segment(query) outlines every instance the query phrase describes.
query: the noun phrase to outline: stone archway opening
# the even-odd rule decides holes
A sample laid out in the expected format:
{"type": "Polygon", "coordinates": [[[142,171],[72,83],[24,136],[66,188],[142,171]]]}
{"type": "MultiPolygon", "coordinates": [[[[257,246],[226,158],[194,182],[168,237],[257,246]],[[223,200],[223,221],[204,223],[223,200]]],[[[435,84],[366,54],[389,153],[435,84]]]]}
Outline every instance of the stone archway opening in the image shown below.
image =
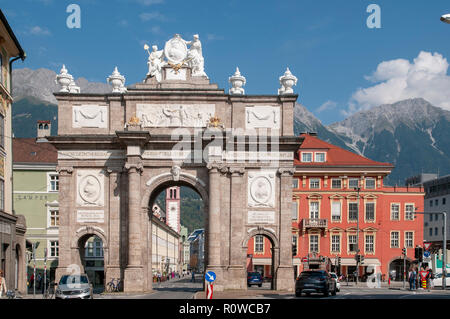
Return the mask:
{"type": "Polygon", "coordinates": [[[274,263],[275,254],[274,250],[275,246],[271,237],[263,234],[256,234],[249,239],[247,249],[247,259],[246,263],[247,275],[247,284],[248,288],[257,287],[261,289],[267,289],[274,290],[275,266],[275,261],[274,263]],[[263,280],[262,284],[255,285],[255,273],[259,273],[263,280]]]}
{"type": "Polygon", "coordinates": [[[93,286],[95,291],[103,291],[106,283],[105,280],[105,269],[104,262],[105,258],[104,249],[104,244],[102,238],[94,234],[85,234],[78,239],[78,247],[80,256],[81,266],[81,272],[87,274],[88,277],[93,286]]]}
{"type": "Polygon", "coordinates": [[[404,259],[403,258],[399,258],[392,260],[389,264],[389,275],[392,281],[402,281],[404,276],[406,275],[413,264],[410,260],[406,259],[406,268],[405,266],[404,259]]]}
{"type": "Polygon", "coordinates": [[[198,188],[188,181],[180,180],[166,180],[161,182],[151,190],[148,203],[148,212],[150,223],[152,240],[151,255],[152,278],[155,288],[162,282],[173,281],[170,286],[177,287],[192,281],[192,273],[194,273],[195,282],[199,289],[203,289],[203,275],[207,266],[206,251],[206,224],[208,201],[207,194],[204,189],[198,188]]]}

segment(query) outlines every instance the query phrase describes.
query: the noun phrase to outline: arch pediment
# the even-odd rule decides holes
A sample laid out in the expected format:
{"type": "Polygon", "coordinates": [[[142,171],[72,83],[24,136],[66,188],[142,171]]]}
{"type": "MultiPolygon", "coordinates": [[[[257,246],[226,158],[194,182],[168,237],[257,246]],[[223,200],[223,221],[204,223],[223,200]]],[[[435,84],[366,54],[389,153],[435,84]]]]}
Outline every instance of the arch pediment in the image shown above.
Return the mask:
{"type": "Polygon", "coordinates": [[[339,200],[337,199],[341,200],[339,199],[345,199],[345,197],[339,194],[334,194],[329,196],[330,199],[334,199],[339,200]]]}

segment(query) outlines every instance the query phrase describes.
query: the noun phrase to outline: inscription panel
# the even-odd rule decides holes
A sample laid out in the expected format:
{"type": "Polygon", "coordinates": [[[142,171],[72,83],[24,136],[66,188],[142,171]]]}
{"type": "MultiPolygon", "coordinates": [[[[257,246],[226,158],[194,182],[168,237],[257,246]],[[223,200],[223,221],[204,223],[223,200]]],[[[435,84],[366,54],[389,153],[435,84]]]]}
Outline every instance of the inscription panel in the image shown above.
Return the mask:
{"type": "Polygon", "coordinates": [[[72,128],[107,128],[108,124],[108,111],[107,106],[95,105],[75,105],[71,108],[73,108],[72,121],[72,128]]]}
{"type": "Polygon", "coordinates": [[[248,106],[245,110],[245,126],[247,129],[258,128],[263,128],[280,129],[280,108],[272,106],[248,106]]]}
{"type": "Polygon", "coordinates": [[[247,219],[248,224],[275,224],[275,212],[273,211],[248,211],[248,221],[247,219]]]}
{"type": "Polygon", "coordinates": [[[78,210],[77,213],[77,222],[80,223],[104,223],[104,211],[102,210],[78,210]]]}

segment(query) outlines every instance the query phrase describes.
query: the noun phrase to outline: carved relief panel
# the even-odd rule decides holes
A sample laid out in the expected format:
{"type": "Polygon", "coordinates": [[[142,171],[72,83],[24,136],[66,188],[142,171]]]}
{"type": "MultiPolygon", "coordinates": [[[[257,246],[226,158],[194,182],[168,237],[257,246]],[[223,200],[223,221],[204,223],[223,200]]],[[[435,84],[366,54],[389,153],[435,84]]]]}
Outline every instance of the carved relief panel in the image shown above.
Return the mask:
{"type": "Polygon", "coordinates": [[[108,111],[107,106],[93,105],[75,105],[71,108],[73,109],[72,120],[72,124],[73,128],[107,128],[108,124],[108,111]]]}
{"type": "Polygon", "coordinates": [[[265,208],[271,208],[275,207],[275,171],[263,170],[264,171],[257,170],[259,171],[250,171],[248,174],[248,206],[256,208],[258,207],[265,208]]]}
{"type": "Polygon", "coordinates": [[[246,129],[259,128],[263,128],[280,129],[280,108],[272,106],[248,106],[245,110],[245,117],[246,129]]]}
{"type": "Polygon", "coordinates": [[[77,200],[76,202],[78,206],[91,207],[95,207],[104,206],[104,174],[102,170],[78,170],[77,175],[77,200]]]}
{"type": "Polygon", "coordinates": [[[211,117],[215,115],[215,104],[137,104],[136,109],[136,115],[141,121],[143,127],[206,127],[211,117]]]}

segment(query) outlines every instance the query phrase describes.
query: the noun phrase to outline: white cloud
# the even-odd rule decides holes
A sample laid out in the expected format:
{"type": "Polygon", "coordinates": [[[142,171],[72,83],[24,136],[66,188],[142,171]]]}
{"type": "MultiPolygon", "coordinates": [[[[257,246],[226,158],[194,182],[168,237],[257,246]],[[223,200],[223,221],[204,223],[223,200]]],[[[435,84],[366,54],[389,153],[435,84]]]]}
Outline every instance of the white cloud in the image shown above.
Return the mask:
{"type": "Polygon", "coordinates": [[[162,33],[161,27],[159,26],[154,26],[150,28],[150,32],[154,34],[154,35],[158,35],[162,33]]]}
{"type": "Polygon", "coordinates": [[[326,110],[328,110],[336,108],[337,104],[336,102],[329,100],[328,100],[319,107],[316,110],[317,113],[320,113],[326,110]]]}
{"type": "Polygon", "coordinates": [[[366,88],[359,88],[353,93],[347,110],[341,110],[342,113],[347,116],[361,110],[365,110],[378,105],[397,102],[401,100],[420,97],[425,99],[434,105],[450,111],[450,77],[447,73],[449,65],[446,59],[441,54],[421,51],[412,63],[404,59],[400,59],[385,61],[379,64],[375,72],[371,75],[364,78],[376,84],[366,88]]]}
{"type": "Polygon", "coordinates": [[[224,38],[225,37],[214,34],[207,34],[206,39],[207,37],[207,41],[222,40],[224,40],[224,38]]]}
{"type": "Polygon", "coordinates": [[[148,6],[156,4],[160,4],[164,3],[164,0],[137,0],[138,3],[145,6],[148,6]]]}
{"type": "Polygon", "coordinates": [[[43,28],[39,26],[34,26],[29,29],[27,33],[29,34],[36,35],[50,35],[51,33],[47,28],[43,28]]]}
{"type": "Polygon", "coordinates": [[[165,21],[166,19],[166,17],[162,14],[158,12],[144,12],[139,15],[140,20],[145,22],[147,21],[154,20],[165,21]]]}

